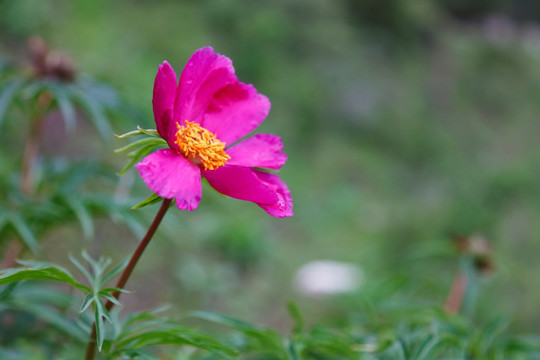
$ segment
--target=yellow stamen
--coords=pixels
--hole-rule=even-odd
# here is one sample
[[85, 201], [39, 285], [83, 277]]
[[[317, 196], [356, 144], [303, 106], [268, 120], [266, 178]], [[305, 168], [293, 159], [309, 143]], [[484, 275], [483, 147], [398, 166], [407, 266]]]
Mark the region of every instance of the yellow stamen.
[[181, 126], [176, 122], [177, 130], [175, 144], [177, 144], [181, 153], [188, 158], [193, 159], [203, 165], [205, 170], [214, 170], [224, 165], [230, 157], [225, 151], [225, 143], [217, 139], [215, 135], [195, 122], [185, 121], [185, 126]]

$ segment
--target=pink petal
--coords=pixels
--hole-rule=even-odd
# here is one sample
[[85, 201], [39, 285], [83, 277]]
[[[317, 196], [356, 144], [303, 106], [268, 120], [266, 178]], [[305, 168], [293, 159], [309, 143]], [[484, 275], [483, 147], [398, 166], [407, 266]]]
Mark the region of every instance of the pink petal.
[[230, 166], [226, 165], [215, 170], [209, 171], [203, 171], [203, 175], [214, 189], [223, 194], [238, 199], [248, 201], [272, 204], [278, 200], [276, 195], [273, 190], [260, 181], [256, 175], [254, 170], [250, 168], [237, 166]]
[[202, 125], [207, 129], [217, 135], [217, 138], [229, 145], [248, 134], [261, 124], [268, 114], [270, 109], [270, 102], [264, 95], [258, 94], [255, 88], [251, 85], [247, 85], [240, 82], [223, 88], [215, 95], [213, 101], [207, 109]]
[[185, 120], [194, 121], [200, 123], [202, 119], [204, 112], [212, 100], [213, 96], [221, 89], [238, 81], [236, 77], [232, 62], [228, 57], [215, 53], [211, 47], [206, 47], [198, 50], [191, 56], [180, 77], [178, 99], [177, 97], [174, 113], [175, 113], [174, 120], [183, 126]]
[[285, 153], [281, 151], [284, 148], [280, 137], [270, 134], [258, 134], [240, 142], [232, 147], [227, 149], [227, 154], [232, 157], [227, 163], [227, 165], [236, 165], [250, 167], [258, 167], [274, 169], [279, 169], [285, 164], [287, 157]]
[[212, 171], [204, 171], [203, 174], [211, 186], [219, 192], [237, 199], [255, 202], [268, 213], [273, 216], [282, 217], [292, 216], [292, 200], [290, 193], [285, 184], [281, 181], [277, 175], [269, 174], [246, 167], [234, 166], [227, 165]]
[[162, 65], [160, 65], [154, 82], [153, 97], [152, 101], [154, 116], [158, 132], [163, 138], [167, 140], [170, 146], [174, 143], [174, 134], [176, 131], [176, 125], [173, 121], [173, 112], [174, 104], [177, 94], [177, 82], [176, 75], [173, 69], [167, 61], [164, 61]]
[[258, 205], [266, 211], [269, 215], [280, 218], [293, 216], [293, 200], [287, 185], [280, 179], [278, 175], [255, 170], [256, 173], [260, 180], [267, 184], [276, 194], [279, 200], [272, 204], [266, 204], [258, 203]]
[[179, 209], [187, 209], [189, 212], [197, 207], [201, 197], [201, 173], [199, 168], [182, 156], [177, 154], [172, 149], [161, 149], [145, 157], [142, 161], [135, 165], [139, 172], [141, 177], [148, 187], [161, 197], [170, 199], [176, 196], [176, 202]]

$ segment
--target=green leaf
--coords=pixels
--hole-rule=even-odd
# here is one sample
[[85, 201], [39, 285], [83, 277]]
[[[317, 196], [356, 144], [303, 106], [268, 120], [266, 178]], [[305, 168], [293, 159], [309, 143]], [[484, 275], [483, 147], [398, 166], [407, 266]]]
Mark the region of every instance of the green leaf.
[[104, 335], [105, 330], [103, 319], [105, 319], [112, 324], [112, 320], [109, 313], [105, 307], [102, 300], [94, 293], [95, 315], [96, 336], [97, 340], [98, 350], [101, 351], [103, 345], [105, 333]]
[[234, 329], [254, 338], [261, 343], [265, 350], [271, 351], [282, 358], [288, 358], [288, 353], [284, 347], [283, 340], [281, 336], [276, 332], [272, 330], [259, 327], [237, 319], [221, 314], [203, 311], [195, 311], [187, 314], [187, 316], [202, 319], [226, 326]]
[[92, 122], [100, 135], [104, 140], [108, 140], [109, 136], [112, 132], [108, 119], [101, 104], [97, 101], [92, 98], [82, 91], [76, 91], [72, 91], [72, 95], [74, 99], [81, 108], [85, 111], [89, 118]]
[[301, 334], [301, 336], [295, 336], [295, 342], [303, 346], [307, 350], [323, 354], [326, 354], [335, 356], [340, 355], [348, 358], [352, 357], [356, 358], [354, 349], [358, 347], [358, 343], [353, 340], [353, 338], [342, 332], [324, 328], [316, 328], [307, 334]]
[[114, 150], [115, 153], [120, 153], [128, 151], [136, 148], [142, 146], [153, 146], [151, 147], [160, 146], [165, 146], [168, 144], [167, 143], [164, 139], [160, 138], [152, 137], [148, 137], [150, 138], [146, 138], [140, 139], [129, 144], [125, 146]]
[[0, 291], [0, 302], [7, 298], [8, 298], [18, 285], [20, 283], [14, 282], [13, 283], [9, 283], [5, 288]]
[[94, 311], [94, 325], [96, 329], [96, 337], [98, 348], [100, 352], [102, 347], [103, 346], [104, 338], [104, 325], [103, 318], [97, 306], [96, 305], [96, 309]]
[[134, 136], [140, 135], [144, 134], [140, 131], [138, 130], [134, 130], [120, 135], [116, 134], [113, 135], [118, 139], [123, 139]]
[[102, 282], [102, 275], [105, 271], [105, 270], [110, 264], [113, 260], [106, 258], [108, 259], [101, 258], [97, 261], [93, 260], [87, 252], [84, 249], [82, 252], [82, 257], [91, 265], [93, 273], [93, 286], [96, 290], [101, 288]]
[[286, 348], [289, 360], [301, 360], [295, 347], [295, 346], [294, 342], [290, 342], [286, 343]]
[[49, 306], [44, 306], [40, 304], [30, 303], [24, 300], [18, 302], [13, 306], [18, 309], [30, 312], [47, 322], [71, 337], [84, 344], [88, 340], [87, 335], [83, 330], [61, 312]]
[[40, 247], [38, 242], [30, 228], [26, 223], [23, 218], [19, 215], [14, 213], [8, 214], [9, 220], [16, 232], [24, 242], [31, 251], [35, 254], [39, 253]]
[[137, 130], [132, 131], [119, 135], [114, 134], [116, 135], [114, 136], [119, 139], [123, 139], [134, 136], [140, 135], [144, 135], [144, 134], [155, 137], [160, 137], [160, 136], [157, 130], [153, 129], [144, 129], [139, 126], [137, 126]]
[[120, 208], [115, 206], [111, 206], [107, 208], [108, 215], [116, 222], [120, 222], [124, 224], [137, 238], [142, 238], [145, 234], [147, 229], [141, 225], [141, 220], [137, 212], [133, 212], [126, 208]]
[[157, 130], [153, 129], [146, 129], [142, 128], [139, 126], [137, 126], [138, 131], [139, 131], [144, 134], [152, 136], [160, 136]]
[[109, 293], [105, 291], [100, 291], [99, 294], [100, 297], [103, 297], [112, 303], [118, 306], [122, 305], [121, 304], [118, 300], [118, 299], [114, 297], [114, 296]]
[[159, 203], [162, 199], [160, 196], [154, 193], [146, 199], [135, 205], [136, 206], [131, 207], [131, 210], [133, 210], [141, 208]]
[[440, 338], [434, 334], [430, 334], [422, 343], [417, 349], [414, 354], [411, 358], [413, 360], [421, 360], [430, 359], [428, 356], [432, 353], [440, 342]]
[[131, 258], [126, 258], [124, 261], [109, 271], [103, 276], [102, 280], [102, 284], [106, 284], [113, 278], [121, 272], [127, 265], [130, 259]]
[[94, 278], [82, 264], [76, 259], [73, 256], [69, 255], [68, 256], [70, 260], [85, 277], [89, 283], [89, 284], [93, 284], [94, 280]]
[[130, 160], [125, 166], [119, 173], [119, 175], [123, 175], [128, 169], [141, 159], [152, 152], [156, 146], [152, 145], [148, 145], [150, 146], [143, 146], [138, 149], [133, 151], [128, 154], [128, 158], [130, 158]]
[[[396, 340], [396, 341], [392, 343], [392, 345], [390, 349], [394, 350], [395, 349], [394, 353], [394, 358], [392, 359], [399, 360], [406, 360], [407, 358], [407, 353], [406, 348], [404, 344], [401, 340]], [[395, 357], [396, 356], [395, 354], [397, 353], [399, 357]]]
[[134, 292], [124, 289], [123, 289], [116, 287], [106, 287], [108, 288], [104, 288], [100, 291], [104, 291], [110, 293], [114, 292], [118, 292], [128, 294], [130, 294]]
[[83, 232], [83, 236], [87, 239], [91, 239], [94, 235], [94, 228], [92, 218], [88, 211], [81, 201], [77, 197], [69, 196], [64, 198], [66, 202], [73, 212], [78, 220], [81, 226]]
[[76, 112], [74, 107], [70, 99], [69, 100], [68, 92], [60, 86], [56, 85], [51, 85], [50, 89], [53, 93], [56, 101], [61, 113], [64, 120], [65, 126], [67, 132], [73, 132], [76, 126]]
[[19, 261], [19, 263], [26, 267], [0, 270], [0, 284], [5, 284], [25, 280], [49, 280], [62, 282], [73, 286], [82, 291], [88, 292], [90, 289], [86, 286], [79, 283], [77, 281], [67, 270], [62, 267], [53, 264], [40, 262], [28, 261]]
[[190, 345], [216, 354], [224, 358], [230, 358], [238, 353], [229, 346], [225, 345], [209, 336], [188, 328], [178, 327], [176, 326], [168, 329], [161, 329], [157, 328], [147, 332], [143, 332], [126, 338], [116, 346], [123, 346], [123, 352], [127, 351], [131, 351], [139, 348], [158, 345]]
[[46, 90], [47, 86], [48, 85], [46, 81], [43, 81], [35, 80], [31, 82], [24, 89], [22, 93], [22, 94], [25, 98], [29, 99]]
[[7, 82], [3, 87], [3, 91], [0, 94], [0, 124], [1, 126], [6, 111], [16, 94], [18, 90], [22, 87], [24, 83], [23, 79], [18, 78]]
[[304, 322], [301, 314], [298, 308], [295, 303], [291, 301], [287, 305], [287, 306], [289, 313], [294, 320], [294, 323], [292, 331], [294, 335], [303, 331], [303, 326]]
[[[2, 213], [4, 214], [0, 214], [0, 231], [2, 231], [4, 227], [8, 222], [8, 217], [6, 213]], [[2, 211], [6, 211], [4, 210], [2, 209]]]
[[92, 303], [94, 299], [94, 295], [93, 293], [89, 293], [85, 298], [82, 303], [80, 308], [79, 313], [81, 313], [85, 311]]

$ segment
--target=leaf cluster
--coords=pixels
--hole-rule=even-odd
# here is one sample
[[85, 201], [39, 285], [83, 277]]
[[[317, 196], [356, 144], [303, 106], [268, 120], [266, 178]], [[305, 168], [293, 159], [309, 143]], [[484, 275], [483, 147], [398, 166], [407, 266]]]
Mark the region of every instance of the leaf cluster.
[[162, 147], [167, 145], [167, 142], [158, 134], [157, 130], [151, 129], [144, 129], [137, 125], [137, 130], [132, 131], [121, 135], [115, 135], [119, 139], [125, 139], [130, 137], [143, 135], [145, 137], [132, 142], [125, 146], [115, 150], [116, 153], [127, 153], [128, 162], [120, 172], [119, 174], [122, 175], [140, 160], [144, 157], [149, 154], [157, 147]]
[[111, 121], [111, 116], [122, 114], [136, 115], [118, 96], [112, 88], [105, 84], [94, 79], [88, 75], [84, 74], [78, 76], [71, 82], [56, 81], [53, 79], [29, 77], [19, 72], [5, 71], [0, 73], [0, 127], [7, 117], [7, 112], [10, 107], [19, 107], [29, 120], [57, 109], [62, 116], [65, 128], [68, 133], [72, 133], [76, 127], [79, 113], [83, 114], [85, 118], [89, 120], [103, 140], [108, 141], [112, 132]]
[[138, 236], [142, 231], [138, 215], [126, 208], [124, 204], [109, 195], [115, 189], [116, 178], [113, 172], [99, 163], [82, 162], [78, 163], [71, 163], [59, 160], [44, 163], [37, 177], [35, 194], [28, 196], [22, 193], [16, 178], [8, 173], [0, 177], [0, 184], [6, 190], [0, 198], [0, 238], [8, 238], [15, 236], [24, 242], [26, 246], [36, 254], [40, 252], [39, 238], [49, 230], [57, 226], [66, 224], [73, 221], [79, 222], [85, 239], [91, 239], [94, 235], [94, 217], [106, 216], [117, 222], [124, 223]]
[[273, 330], [253, 325], [221, 314], [199, 311], [190, 313], [190, 316], [202, 319], [234, 329], [239, 334], [230, 341], [239, 353], [238, 359], [296, 360], [301, 359], [428, 360], [449, 359], [494, 359], [540, 359], [540, 339], [536, 337], [514, 335], [509, 329], [509, 322], [501, 317], [481, 326], [475, 325], [469, 320], [459, 316], [450, 315], [436, 309], [426, 312], [420, 316], [406, 317], [387, 328], [378, 328], [369, 323], [359, 326], [346, 326], [339, 329], [317, 326], [307, 329], [299, 312], [294, 304], [290, 304], [289, 309], [294, 321], [293, 329], [290, 336], [285, 336]]
[[[156, 359], [148, 348], [159, 345], [180, 345], [199, 349], [214, 354], [220, 358], [231, 359], [237, 355], [237, 351], [231, 345], [226, 345], [209, 335], [190, 327], [182, 326], [168, 317], [161, 314], [164, 309], [157, 309], [150, 311], [129, 313], [125, 318], [120, 319], [117, 311], [109, 312], [104, 302], [109, 301], [119, 306], [120, 304], [114, 294], [127, 291], [106, 285], [127, 265], [126, 261], [110, 269], [111, 260], [101, 258], [97, 260], [92, 259], [85, 251], [81, 256], [89, 266], [89, 270], [76, 258], [70, 257], [72, 262], [86, 280], [87, 284], [79, 282], [67, 269], [50, 263], [31, 261], [21, 261], [22, 267], [0, 271], [0, 285], [6, 285], [0, 292], [0, 311], [7, 309], [16, 309], [28, 311], [58, 329], [76, 343], [83, 344], [91, 330], [91, 320], [83, 317], [70, 319], [58, 309], [58, 304], [47, 305], [43, 298], [31, 298], [21, 301], [20, 297], [29, 293], [16, 291], [20, 289], [38, 289], [27, 285], [30, 280], [47, 280], [66, 284], [82, 293], [84, 297], [79, 308], [80, 315], [93, 308], [92, 319], [95, 323], [98, 347], [107, 359], [127, 358]], [[63, 306], [75, 304], [73, 296], [67, 296], [67, 301]], [[59, 297], [58, 291], [44, 288], [52, 296]]]
[[[17, 284], [22, 281], [35, 280], [45, 280], [54, 281], [66, 284], [78, 290], [83, 294], [84, 298], [80, 307], [79, 313], [83, 313], [90, 308], [93, 308], [98, 344], [101, 349], [104, 339], [104, 319], [112, 322], [109, 312], [105, 307], [104, 301], [109, 301], [119, 305], [118, 301], [113, 294], [127, 291], [113, 287], [105, 286], [109, 281], [119, 274], [128, 262], [126, 261], [113, 268], [108, 270], [111, 260], [101, 258], [97, 261], [93, 259], [84, 251], [81, 255], [89, 265], [90, 271], [85, 268], [76, 258], [69, 256], [72, 262], [85, 278], [89, 285], [80, 282], [66, 269], [62, 267], [51, 263], [32, 261], [19, 261], [22, 267], [4, 270], [0, 271], [0, 284], [10, 284], [1, 292], [0, 299], [9, 297], [10, 293]], [[89, 334], [88, 325], [86, 329]]]

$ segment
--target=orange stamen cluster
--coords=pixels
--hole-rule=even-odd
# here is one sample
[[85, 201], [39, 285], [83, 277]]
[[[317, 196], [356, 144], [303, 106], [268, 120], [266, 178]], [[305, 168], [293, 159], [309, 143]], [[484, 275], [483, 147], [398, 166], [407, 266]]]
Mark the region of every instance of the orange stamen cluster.
[[175, 144], [177, 144], [181, 153], [189, 159], [193, 159], [204, 166], [204, 170], [214, 170], [224, 165], [231, 157], [225, 151], [225, 143], [217, 139], [215, 134], [202, 127], [198, 123], [186, 121], [184, 127], [176, 123], [177, 128]]

